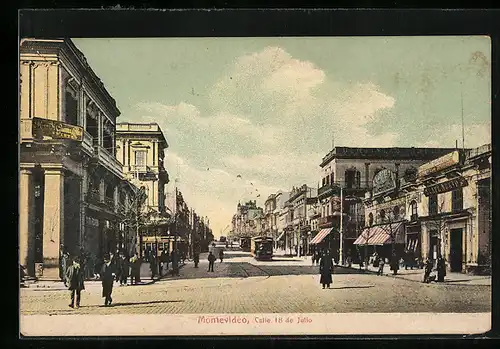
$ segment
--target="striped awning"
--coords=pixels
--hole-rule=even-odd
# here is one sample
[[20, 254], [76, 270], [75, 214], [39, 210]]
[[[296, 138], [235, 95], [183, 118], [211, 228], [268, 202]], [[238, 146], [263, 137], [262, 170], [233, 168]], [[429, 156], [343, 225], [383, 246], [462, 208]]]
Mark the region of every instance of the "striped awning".
[[320, 230], [316, 236], [311, 240], [310, 244], [318, 244], [331, 232], [332, 228], [327, 228], [329, 229], [324, 229]]
[[404, 237], [404, 227], [403, 222], [389, 224], [377, 226], [365, 229], [362, 233], [354, 242], [355, 245], [377, 245], [392, 244], [392, 237], [394, 237], [395, 243], [401, 244], [405, 244]]

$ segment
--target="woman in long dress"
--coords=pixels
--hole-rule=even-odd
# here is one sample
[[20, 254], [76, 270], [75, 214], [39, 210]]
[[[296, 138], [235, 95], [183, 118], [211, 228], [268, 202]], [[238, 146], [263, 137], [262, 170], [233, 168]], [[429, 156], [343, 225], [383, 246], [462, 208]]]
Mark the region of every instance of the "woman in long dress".
[[324, 253], [320, 260], [320, 282], [322, 285], [323, 290], [325, 287], [330, 288], [330, 285], [333, 283], [332, 276], [334, 264], [332, 257], [329, 251], [325, 253]]

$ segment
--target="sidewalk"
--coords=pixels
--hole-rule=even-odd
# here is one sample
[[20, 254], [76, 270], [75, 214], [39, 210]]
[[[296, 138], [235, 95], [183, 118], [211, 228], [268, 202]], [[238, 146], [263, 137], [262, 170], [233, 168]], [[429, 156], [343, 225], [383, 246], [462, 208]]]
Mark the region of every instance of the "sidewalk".
[[[169, 270], [164, 269], [161, 279], [158, 275], [154, 278], [151, 278], [151, 272], [149, 263], [142, 263], [140, 271], [140, 281], [139, 285], [150, 285], [163, 278], [171, 277], [172, 270], [171, 263], [169, 266]], [[36, 280], [31, 279], [25, 281], [21, 288], [37, 288], [59, 290], [67, 290], [67, 288], [62, 281]], [[86, 280], [84, 283], [86, 288], [89, 287], [101, 287], [102, 285], [100, 280]], [[186, 264], [179, 264], [179, 270]], [[128, 285], [130, 282], [130, 275], [127, 280]]]
[[[471, 275], [453, 272], [447, 272], [445, 278], [444, 284], [472, 285], [477, 286], [491, 286], [491, 276], [485, 276]], [[395, 276], [390, 269], [389, 265], [384, 266], [384, 276], [394, 277], [416, 282], [423, 282], [424, 269], [410, 269], [406, 270], [404, 267], [399, 269]], [[377, 273], [378, 268], [369, 265], [367, 271], [364, 267], [360, 268], [370, 273]], [[359, 270], [359, 264], [352, 264], [351, 269]], [[437, 283], [433, 282], [432, 284], [442, 284], [444, 283]], [[349, 267], [345, 266], [343, 267], [347, 268]]]

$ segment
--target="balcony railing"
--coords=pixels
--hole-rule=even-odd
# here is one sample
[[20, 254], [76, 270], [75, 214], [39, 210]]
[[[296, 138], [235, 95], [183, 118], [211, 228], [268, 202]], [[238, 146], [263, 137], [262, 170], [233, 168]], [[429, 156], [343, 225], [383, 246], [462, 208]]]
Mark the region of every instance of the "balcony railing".
[[93, 138], [88, 132], [84, 131], [83, 134], [83, 138], [82, 147], [91, 154], [94, 151], [93, 148]]
[[100, 198], [100, 194], [98, 190], [89, 190], [86, 197], [86, 201], [89, 203], [95, 204], [99, 204], [101, 202]]
[[114, 198], [110, 197], [105, 197], [104, 200], [104, 204], [105, 206], [113, 211], [115, 210], [115, 202]]
[[98, 157], [99, 160], [105, 168], [109, 170], [112, 173], [119, 177], [122, 177], [122, 164], [111, 154], [104, 148], [101, 146], [96, 146], [95, 148], [95, 152]]

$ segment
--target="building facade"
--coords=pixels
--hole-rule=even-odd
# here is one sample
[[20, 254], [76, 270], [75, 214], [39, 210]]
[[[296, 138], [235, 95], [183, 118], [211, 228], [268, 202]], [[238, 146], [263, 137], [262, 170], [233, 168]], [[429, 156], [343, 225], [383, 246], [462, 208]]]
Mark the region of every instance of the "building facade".
[[[322, 160], [320, 165], [321, 171], [321, 183], [318, 190], [318, 198], [321, 205], [321, 216], [318, 223], [320, 231], [314, 243], [321, 246], [332, 250], [336, 258], [340, 258], [340, 251], [344, 252], [342, 258], [349, 254], [355, 255], [357, 253], [354, 242], [365, 224], [364, 219], [364, 206], [362, 202], [366, 191], [370, 191], [375, 175], [383, 169], [388, 169], [395, 173], [396, 178], [402, 173], [409, 169], [416, 168], [422, 164], [452, 151], [454, 149], [436, 148], [365, 148], [335, 147]], [[343, 242], [340, 242], [341, 220], [342, 224]], [[341, 206], [343, 211], [341, 215]]]
[[20, 263], [27, 267], [28, 274], [52, 278], [58, 278], [60, 258], [64, 248], [73, 256], [82, 248], [98, 260], [105, 252], [114, 251], [121, 243], [119, 201], [121, 196], [134, 191], [124, 181], [121, 164], [115, 157], [115, 139], [116, 119], [120, 114], [115, 101], [88, 64], [84, 56], [69, 39], [23, 39], [20, 44], [20, 243]]
[[311, 207], [317, 208], [317, 189], [308, 186], [305, 184], [299, 187], [293, 187], [288, 198], [286, 207], [288, 207], [288, 220], [287, 222], [289, 239], [288, 240], [293, 252], [298, 255], [307, 255], [309, 252], [309, 246], [311, 239], [311, 228], [309, 216]]
[[467, 150], [458, 149], [434, 160], [421, 165], [416, 170], [405, 173], [396, 183], [387, 176], [385, 181], [380, 180], [378, 184], [387, 189], [374, 193], [374, 187], [365, 200], [367, 226], [357, 242], [361, 244], [372, 245], [367, 239], [377, 242], [376, 229], [385, 226], [387, 231], [388, 221], [392, 223], [393, 231], [397, 228], [397, 251], [400, 257], [403, 252], [423, 260], [430, 258], [435, 264], [438, 257], [443, 257], [450, 272], [489, 273], [491, 265], [491, 145], [487, 144], [479, 148]]
[[255, 200], [251, 200], [242, 205], [243, 204], [238, 203], [237, 210], [236, 214], [232, 217], [232, 236], [239, 237], [253, 237], [258, 236], [264, 234], [265, 230], [265, 219], [264, 210], [260, 207], [258, 207]]
[[139, 187], [145, 187], [148, 198], [146, 207], [162, 214], [166, 214], [165, 195], [165, 185], [169, 183], [169, 175], [164, 165], [165, 159], [165, 151], [168, 147], [167, 141], [159, 125], [155, 123], [146, 124], [130, 123], [118, 123], [116, 126], [116, 157], [123, 165], [123, 171], [124, 177]]

